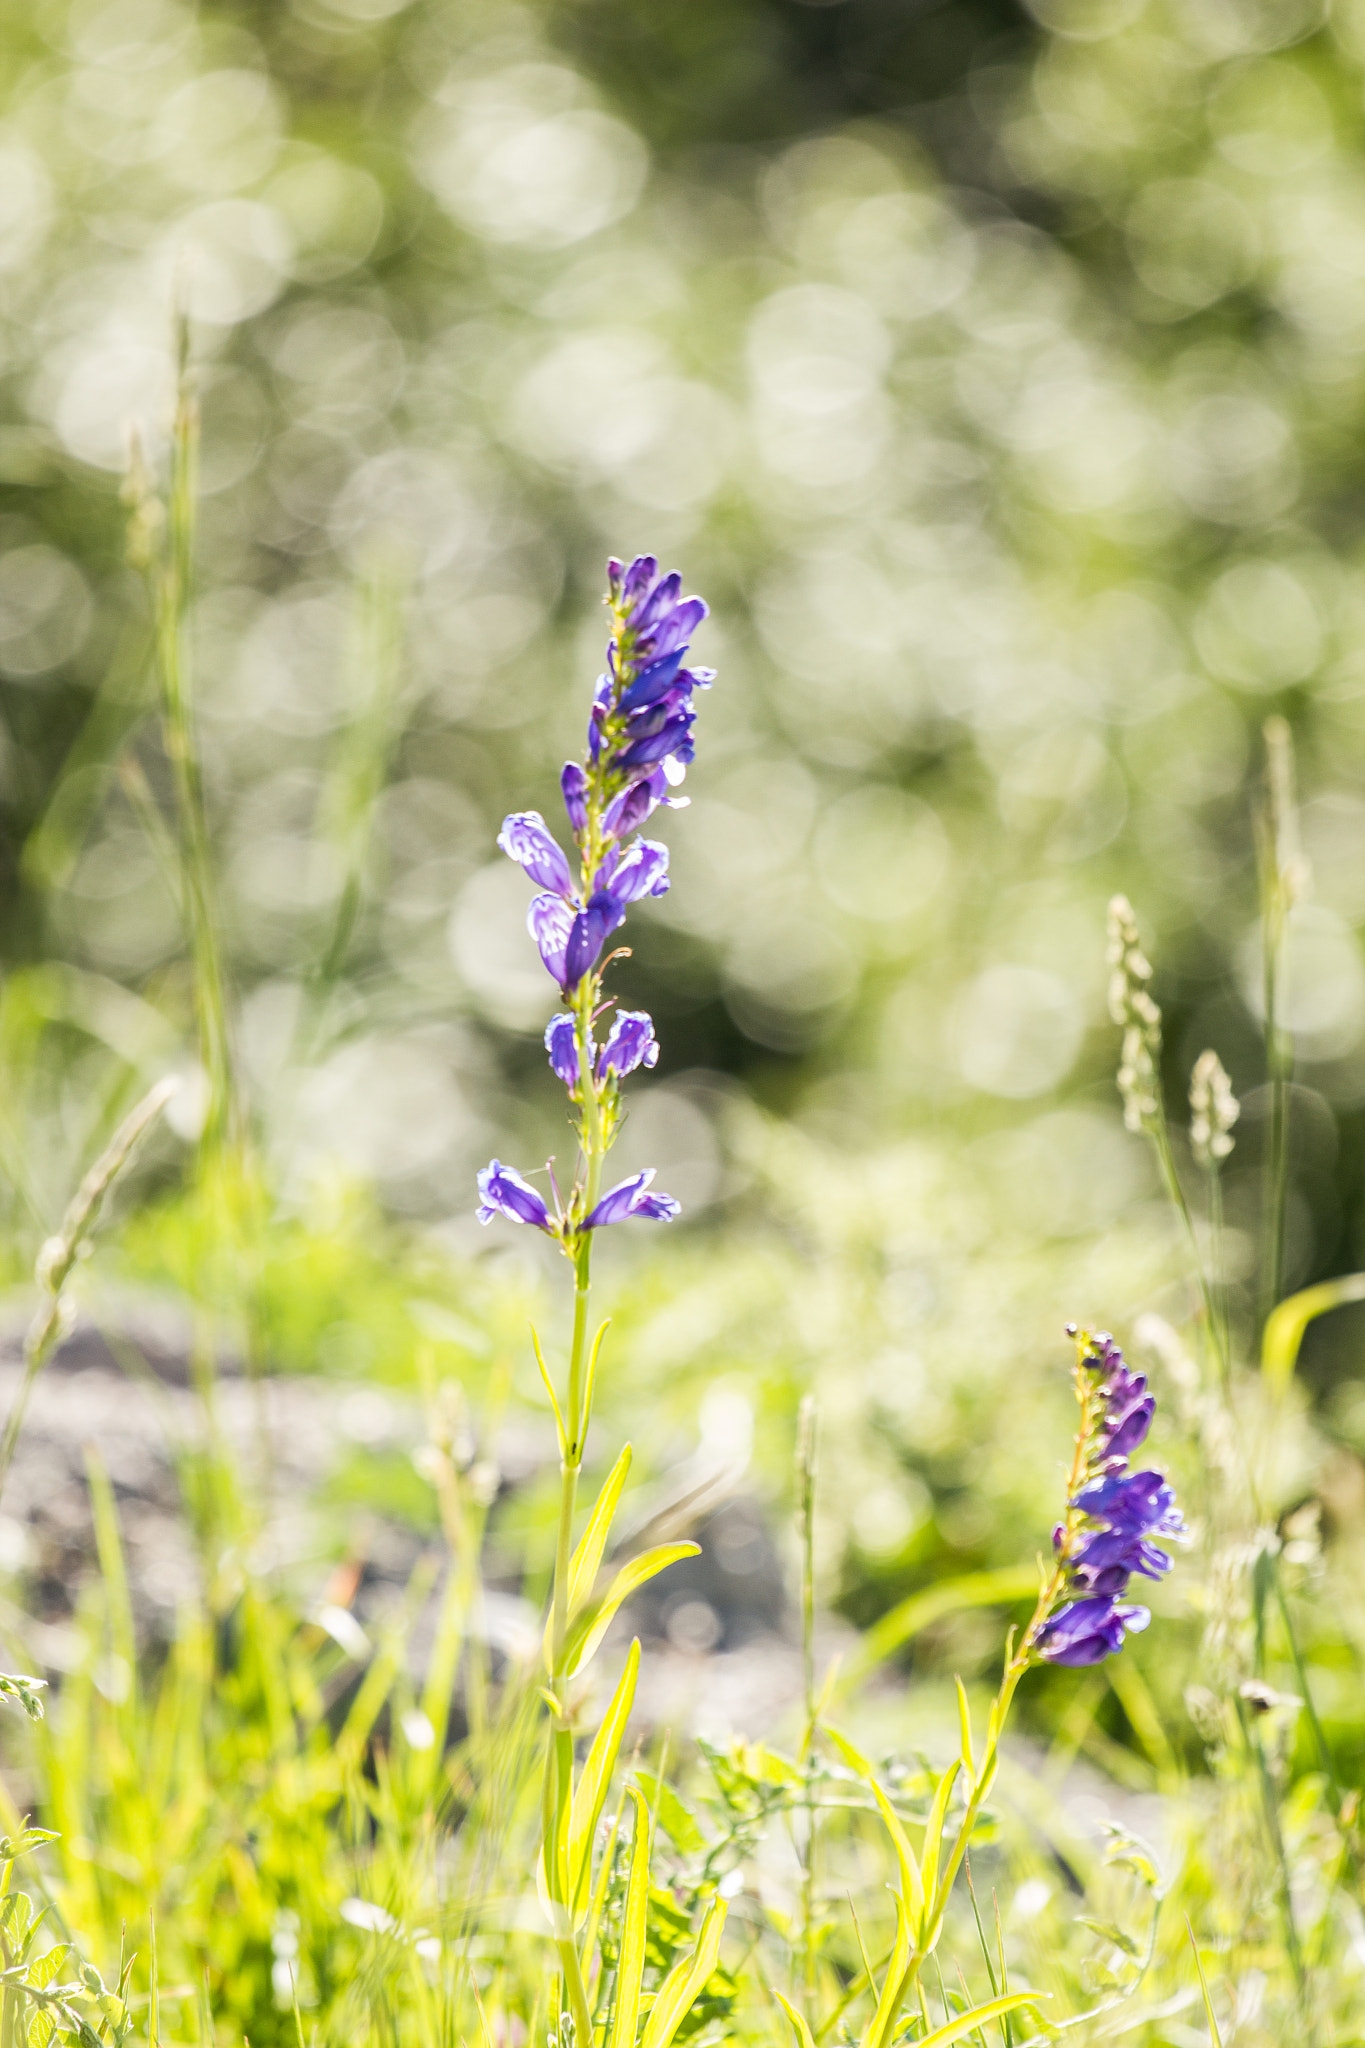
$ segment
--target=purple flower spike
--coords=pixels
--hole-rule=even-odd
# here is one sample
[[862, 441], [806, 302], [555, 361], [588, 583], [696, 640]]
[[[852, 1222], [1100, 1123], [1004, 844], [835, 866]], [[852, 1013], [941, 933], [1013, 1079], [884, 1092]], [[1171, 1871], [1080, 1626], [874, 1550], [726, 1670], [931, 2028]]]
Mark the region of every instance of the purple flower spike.
[[656, 1065], [660, 1050], [651, 1020], [647, 1013], [624, 1011], [617, 1013], [598, 1062], [598, 1075], [601, 1080], [613, 1075], [619, 1078], [641, 1066], [652, 1068]]
[[538, 811], [510, 814], [505, 820], [497, 838], [497, 844], [542, 888], [566, 898], [572, 894], [572, 883], [567, 859]]
[[1039, 1656], [1050, 1662], [1069, 1667], [1092, 1665], [1121, 1650], [1127, 1633], [1136, 1633], [1148, 1627], [1150, 1611], [1139, 1605], [1119, 1605], [1110, 1597], [1092, 1597], [1075, 1601], [1062, 1608], [1041, 1630], [1036, 1645]]
[[546, 1201], [515, 1169], [504, 1166], [496, 1158], [476, 1176], [481, 1202], [477, 1212], [479, 1222], [487, 1225], [497, 1213], [514, 1222], [528, 1224], [553, 1233]]
[[[572, 1093], [580, 1087], [581, 1075], [574, 1018], [560, 1011], [553, 1017], [546, 1029], [544, 1041], [551, 1067], [557, 1076]], [[590, 1043], [589, 1050], [590, 1062], [595, 1050]]]
[[582, 1227], [586, 1230], [600, 1228], [636, 1216], [657, 1220], [670, 1220], [680, 1214], [680, 1206], [675, 1199], [665, 1194], [651, 1194], [646, 1191], [654, 1177], [654, 1169], [648, 1169], [620, 1183], [605, 1194], [586, 1218]]

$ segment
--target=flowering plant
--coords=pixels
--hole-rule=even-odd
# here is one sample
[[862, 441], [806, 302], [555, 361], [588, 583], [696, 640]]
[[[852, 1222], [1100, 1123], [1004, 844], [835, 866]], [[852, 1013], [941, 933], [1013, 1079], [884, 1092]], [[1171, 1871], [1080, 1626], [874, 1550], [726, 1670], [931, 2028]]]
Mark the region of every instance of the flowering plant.
[[[528, 928], [564, 1005], [545, 1030], [546, 1053], [573, 1106], [578, 1165], [566, 1192], [549, 1165], [550, 1201], [518, 1171], [494, 1159], [478, 1176], [481, 1222], [500, 1216], [556, 1238], [575, 1271], [574, 1315], [565, 1400], [561, 1403], [537, 1341], [537, 1357], [555, 1410], [561, 1455], [561, 1499], [543, 1695], [550, 1711], [538, 1880], [561, 1964], [561, 1998], [580, 2048], [593, 2042], [593, 2002], [607, 1990], [605, 1961], [597, 1946], [609, 1854], [593, 1884], [593, 1842], [634, 1694], [640, 1644], [633, 1644], [612, 1702], [576, 1779], [569, 1681], [581, 1673], [627, 1594], [697, 1545], [668, 1543], [629, 1561], [600, 1597], [595, 1583], [632, 1454], [624, 1447], [575, 1550], [573, 1524], [598, 1351], [606, 1325], [588, 1345], [591, 1246], [595, 1230], [635, 1217], [665, 1221], [680, 1213], [675, 1199], [652, 1188], [653, 1170], [641, 1171], [602, 1192], [603, 1164], [620, 1126], [620, 1084], [633, 1070], [654, 1067], [660, 1051], [648, 1014], [616, 1009], [599, 1044], [597, 1034], [615, 1004], [603, 995], [604, 947], [633, 903], [668, 889], [668, 850], [638, 831], [657, 809], [686, 803], [677, 793], [693, 755], [694, 691], [713, 682], [714, 670], [685, 665], [691, 635], [708, 611], [699, 597], [685, 597], [677, 573], [661, 576], [654, 556], [608, 563], [609, 636], [606, 663], [592, 699], [585, 756], [564, 766], [560, 787], [579, 858], [577, 874], [538, 810], [507, 816], [497, 842], [539, 888], [528, 909]], [[634, 1844], [620, 1951], [615, 1953], [610, 2048], [633, 2044], [643, 1988], [651, 1824], [647, 1805], [636, 1796]], [[654, 1998], [645, 2037], [648, 2048], [666, 2048], [714, 1968], [727, 1907], [719, 1897], [709, 1901], [693, 1949], [678, 1962]]]

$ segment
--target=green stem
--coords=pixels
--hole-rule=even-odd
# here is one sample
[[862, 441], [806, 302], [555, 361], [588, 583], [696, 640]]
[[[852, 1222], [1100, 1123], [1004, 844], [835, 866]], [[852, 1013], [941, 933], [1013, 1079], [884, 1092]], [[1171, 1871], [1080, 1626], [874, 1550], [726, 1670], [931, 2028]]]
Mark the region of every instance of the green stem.
[[191, 713], [192, 683], [186, 624], [191, 591], [196, 515], [198, 418], [183, 362], [172, 439], [168, 550], [156, 583], [155, 628], [164, 742], [173, 777], [180, 838], [182, 889], [194, 975], [194, 994], [201, 1060], [209, 1085], [209, 1104], [200, 1141], [200, 1161], [208, 1161], [235, 1129], [236, 1117], [226, 1015], [226, 985], [220, 951], [202, 778]]

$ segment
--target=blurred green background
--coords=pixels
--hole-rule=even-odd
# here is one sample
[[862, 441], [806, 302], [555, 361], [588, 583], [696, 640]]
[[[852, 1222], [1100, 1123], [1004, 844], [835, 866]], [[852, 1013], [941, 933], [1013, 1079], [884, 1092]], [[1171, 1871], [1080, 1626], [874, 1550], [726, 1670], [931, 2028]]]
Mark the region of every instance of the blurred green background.
[[[1290, 1015], [1297, 1043], [1288, 1285], [1365, 1260], [1365, 700], [1362, 430], [1365, 425], [1365, 5], [1304, 0], [835, 0], [321, 1], [191, 8], [171, 0], [25, 0], [0, 56], [0, 793], [4, 1197], [18, 1245], [49, 1225], [114, 1098], [193, 1056], [188, 967], [157, 825], [170, 799], [149, 682], [147, 601], [125, 558], [120, 486], [133, 422], [154, 466], [165, 457], [175, 296], [188, 307], [205, 423], [196, 686], [242, 1071], [285, 1210], [336, 1217], [358, 1188], [378, 1191], [351, 1229], [373, 1249], [392, 1226], [497, 1276], [536, 1251], [472, 1222], [473, 1170], [494, 1151], [529, 1168], [567, 1140], [540, 1043], [551, 993], [524, 932], [525, 881], [492, 844], [503, 811], [537, 805], [557, 823], [557, 768], [577, 748], [605, 633], [598, 603], [605, 554], [654, 550], [713, 605], [696, 652], [721, 674], [702, 707], [691, 807], [668, 818], [674, 890], [634, 918], [620, 992], [656, 1015], [664, 1058], [637, 1093], [620, 1165], [655, 1164], [689, 1218], [636, 1272], [635, 1347], [611, 1400], [657, 1391], [661, 1445], [717, 1379], [787, 1416], [791, 1389], [815, 1380], [853, 1473], [826, 1508], [860, 1619], [948, 1554], [1010, 1563], [1032, 1553], [1068, 1413], [1057, 1328], [1068, 1314], [1117, 1326], [1182, 1301], [1146, 1150], [1122, 1131], [1105, 999], [1104, 902], [1129, 893], [1156, 959], [1175, 1121], [1195, 1054], [1216, 1045], [1245, 1104], [1226, 1192], [1235, 1258], [1256, 1232], [1263, 1112], [1253, 821], [1267, 714], [1294, 727], [1313, 889], [1295, 914]], [[1306, 1353], [1336, 1438], [1365, 1443], [1352, 1311], [1314, 1329]], [[285, 1364], [321, 1361], [307, 1315], [279, 1340]], [[787, 1421], [754, 1454], [781, 1474]], [[347, 1360], [393, 1367], [371, 1336]]]

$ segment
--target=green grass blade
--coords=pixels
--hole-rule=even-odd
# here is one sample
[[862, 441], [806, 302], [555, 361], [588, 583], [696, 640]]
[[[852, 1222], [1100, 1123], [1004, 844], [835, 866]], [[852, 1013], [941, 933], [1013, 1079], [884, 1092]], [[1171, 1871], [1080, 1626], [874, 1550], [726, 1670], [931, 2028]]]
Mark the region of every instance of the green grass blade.
[[946, 2048], [986, 2022], [1025, 2005], [1035, 2005], [1048, 1994], [1024, 1991], [1005, 1994], [959, 2015], [918, 2042], [915, 2048]]
[[627, 1788], [635, 1809], [635, 1831], [623, 1918], [621, 1947], [612, 2024], [606, 2048], [635, 2048], [646, 1950], [650, 1855], [652, 1844], [652, 1826], [647, 1801], [635, 1786]]
[[889, 2037], [900, 2007], [910, 1956], [909, 1922], [903, 1901], [896, 1897], [897, 1931], [882, 1988], [875, 2010], [862, 2037], [861, 2048], [883, 2048]]
[[774, 1988], [774, 1993], [791, 2023], [799, 2048], [815, 2048], [814, 2040], [809, 2027], [803, 2015], [782, 1992]]
[[1214, 2010], [1209, 1987], [1191, 1922], [1186, 1915], [1186, 1925], [1195, 1962], [1201, 1994], [1213, 2048], [1223, 2048], [1222, 2038]]
[[721, 1937], [728, 1909], [725, 1901], [717, 1897], [709, 1908], [693, 1950], [676, 1964], [662, 1984], [650, 2013], [639, 2048], [668, 2048], [681, 2024], [716, 1967]]
[[937, 1904], [940, 1850], [948, 1805], [960, 1766], [960, 1759], [955, 1759], [944, 1772], [938, 1783], [926, 1828], [921, 1857], [921, 1868], [926, 1900], [931, 1906]]

